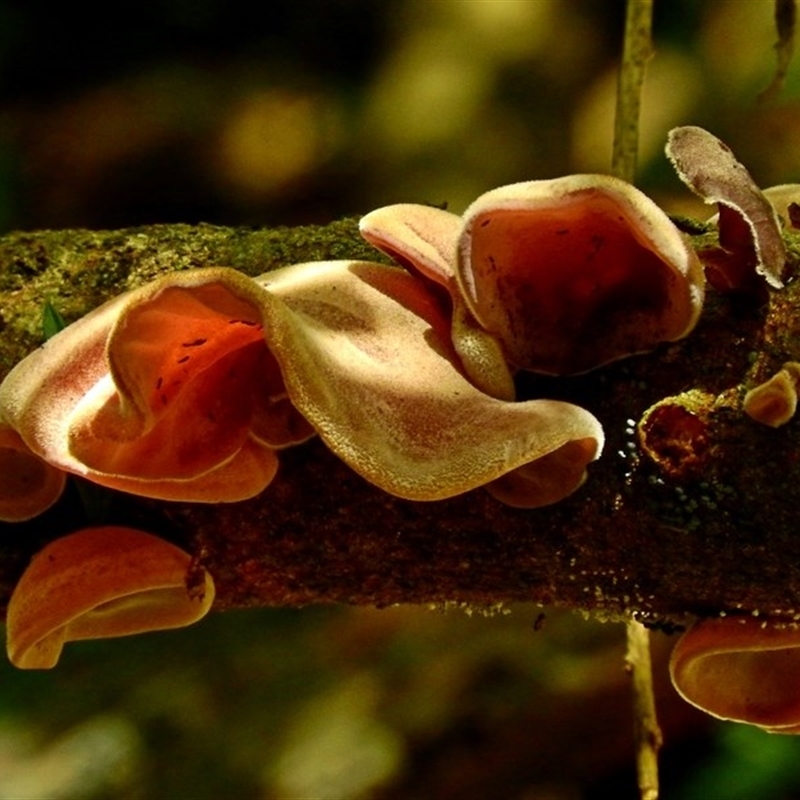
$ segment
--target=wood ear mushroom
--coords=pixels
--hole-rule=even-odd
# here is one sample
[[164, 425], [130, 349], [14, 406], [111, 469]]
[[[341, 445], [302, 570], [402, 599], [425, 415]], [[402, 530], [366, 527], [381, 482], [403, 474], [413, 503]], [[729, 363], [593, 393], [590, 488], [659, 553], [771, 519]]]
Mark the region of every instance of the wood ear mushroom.
[[770, 625], [757, 618], [725, 617], [701, 620], [681, 636], [673, 651], [670, 663], [670, 672], [673, 684], [684, 699], [711, 715], [722, 719], [747, 723], [772, 733], [800, 733], [800, 629], [788, 625], [781, 627]]
[[203, 568], [193, 566], [190, 555], [168, 542], [141, 531], [124, 527], [108, 526], [86, 529], [55, 540], [34, 556], [15, 588], [8, 606], [7, 621], [7, 651], [12, 664], [23, 669], [48, 669], [57, 663], [64, 645], [70, 641], [116, 637], [151, 631], [181, 627], [194, 623], [207, 613], [214, 601], [214, 585], [211, 577]]

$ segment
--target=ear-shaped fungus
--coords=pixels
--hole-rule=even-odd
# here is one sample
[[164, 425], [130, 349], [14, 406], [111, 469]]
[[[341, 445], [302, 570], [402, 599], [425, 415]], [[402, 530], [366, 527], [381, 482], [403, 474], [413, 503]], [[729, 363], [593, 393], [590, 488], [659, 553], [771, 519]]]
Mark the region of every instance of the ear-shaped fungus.
[[15, 666], [28, 669], [46, 669], [56, 665], [65, 642], [123, 636], [148, 631], [182, 627], [197, 621], [207, 613], [214, 599], [214, 585], [209, 573], [193, 564], [190, 556], [172, 544], [144, 532], [124, 527], [98, 527], [84, 530], [53, 541], [35, 556], [14, 589], [7, 612], [7, 647], [9, 658]]
[[14, 429], [0, 420], [0, 520], [8, 522], [21, 522], [36, 516], [43, 512], [59, 499], [64, 489], [66, 476], [64, 472], [51, 466], [32, 454]]
[[460, 362], [450, 340], [450, 315], [420, 281], [404, 270], [365, 262], [327, 262], [292, 266], [263, 276], [258, 280], [266, 287], [265, 335], [280, 364], [292, 404], [312, 423], [329, 448], [369, 481], [395, 495], [420, 501], [446, 498], [486, 484], [507, 473], [560, 450], [569, 467], [562, 470], [562, 479], [543, 491], [532, 481], [527, 505], [542, 505], [565, 497], [581, 484], [586, 464], [598, 456], [603, 440], [602, 428], [590, 413], [569, 403], [545, 399], [516, 403], [495, 399], [476, 388], [461, 372]]
[[[216, 268], [171, 274], [111, 302], [58, 334], [14, 369], [0, 388], [0, 410], [31, 450], [52, 465], [124, 491], [160, 498], [220, 502], [252, 497], [269, 483], [278, 465], [274, 450], [318, 432], [333, 451], [366, 478], [387, 492], [412, 499], [440, 499], [492, 482], [504, 474], [558, 452], [558, 479], [544, 481], [527, 465], [522, 503], [540, 506], [570, 494], [582, 481], [586, 464], [598, 456], [604, 439], [600, 425], [590, 413], [569, 403], [545, 400], [511, 403], [485, 393], [467, 379], [450, 338], [451, 308], [429, 283], [401, 269], [365, 262], [323, 262], [291, 266], [252, 280], [232, 270]], [[511, 379], [492, 338], [487, 369]]]
[[755, 618], [724, 618], [701, 620], [681, 636], [672, 653], [670, 671], [674, 686], [684, 699], [715, 717], [751, 724], [773, 733], [800, 733], [800, 631], [795, 627], [775, 627]]
[[583, 372], [630, 355], [651, 350], [661, 342], [677, 340], [692, 330], [701, 310], [705, 283], [701, 265], [677, 228], [650, 199], [625, 182], [604, 175], [574, 175], [554, 180], [534, 181], [502, 187], [480, 196], [461, 217], [437, 209], [405, 204], [380, 208], [361, 219], [360, 230], [366, 239], [400, 263], [447, 287], [453, 303], [452, 339], [471, 381], [496, 397], [507, 397], [512, 390], [509, 374], [497, 365], [503, 360], [518, 368], [558, 375]]
[[455, 271], [467, 305], [482, 327], [498, 338], [511, 364], [520, 368], [555, 375], [579, 373], [685, 336], [695, 325], [703, 303], [704, 279], [699, 260], [672, 222], [649, 198], [627, 183], [604, 175], [573, 175], [558, 179], [528, 182], [502, 187], [482, 195], [465, 211]]
[[32, 452], [52, 465], [110, 487], [152, 497], [213, 502], [238, 500], [257, 494], [270, 482], [278, 466], [274, 449], [307, 438], [314, 433], [287, 400], [278, 366], [263, 340], [260, 313], [262, 292], [254, 282], [232, 269], [216, 268], [174, 273], [114, 299], [60, 332], [13, 369], [0, 387], [0, 412]]
[[460, 216], [444, 210], [416, 204], [398, 204], [377, 209], [364, 216], [359, 223], [360, 233], [366, 240], [391, 257], [403, 267], [418, 271], [430, 279], [448, 288], [452, 294], [455, 289], [455, 271], [454, 257], [462, 223]]

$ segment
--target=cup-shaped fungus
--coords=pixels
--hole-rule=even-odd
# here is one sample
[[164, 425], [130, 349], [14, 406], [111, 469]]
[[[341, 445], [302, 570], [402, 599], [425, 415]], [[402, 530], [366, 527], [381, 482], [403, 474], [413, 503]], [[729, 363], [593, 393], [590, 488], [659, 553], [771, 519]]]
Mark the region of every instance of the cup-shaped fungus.
[[690, 703], [718, 718], [751, 724], [773, 733], [800, 733], [800, 629], [790, 626], [781, 627], [769, 625], [757, 618], [726, 617], [701, 620], [681, 636], [672, 653], [670, 664], [672, 682], [679, 694]]
[[64, 329], [15, 367], [0, 386], [0, 414], [17, 432], [30, 452], [52, 465], [110, 487], [157, 498], [214, 502], [238, 500], [256, 495], [270, 482], [277, 468], [275, 449], [308, 438], [314, 432], [288, 402], [278, 366], [263, 340], [260, 310], [262, 292], [254, 282], [232, 269], [216, 268], [173, 273], [118, 297]]
[[214, 599], [214, 584], [208, 572], [192, 563], [191, 557], [179, 548], [159, 538], [135, 529], [111, 526], [86, 529], [53, 541], [34, 557], [13, 591], [7, 614], [7, 649], [10, 660], [17, 667], [28, 669], [46, 669], [55, 666], [66, 642], [124, 636], [142, 632], [183, 627], [197, 621], [207, 613]]
[[623, 181], [605, 175], [573, 175], [558, 179], [528, 182], [502, 187], [482, 195], [466, 211], [458, 247], [457, 276], [468, 306], [482, 327], [497, 337], [514, 367], [555, 375], [579, 373], [628, 356], [654, 349], [660, 343], [680, 339], [692, 330], [701, 312], [704, 290], [703, 270], [691, 247], [662, 210], [644, 194]]
[[[557, 375], [579, 373], [683, 337], [694, 327], [701, 310], [704, 292], [702, 268], [690, 246], [668, 217], [649, 198], [627, 183], [605, 175], [574, 175], [553, 180], [533, 181], [501, 187], [479, 197], [460, 218], [443, 211], [410, 205], [391, 206], [368, 214], [361, 222], [362, 235], [401, 263], [448, 287], [454, 300], [453, 341], [460, 355], [466, 349], [465, 368], [472, 377], [471, 348], [462, 346], [462, 335], [479, 330], [493, 338], [512, 367]], [[491, 346], [481, 339], [478, 352], [491, 361]], [[468, 316], [458, 309], [464, 303]]]
[[292, 266], [260, 277], [267, 292], [264, 333], [281, 366], [289, 397], [331, 450], [369, 481], [388, 492], [407, 499], [430, 500], [446, 498], [486, 484], [522, 466], [530, 472], [538, 460], [550, 456], [550, 467], [559, 464], [559, 481], [528, 480], [520, 504], [537, 506], [563, 499], [581, 484], [587, 464], [598, 456], [604, 440], [601, 425], [588, 411], [566, 402], [547, 400], [508, 402], [484, 393], [466, 378], [450, 338], [450, 311], [430, 292], [427, 284], [402, 269], [369, 263], [340, 261]]
[[646, 410], [636, 426], [641, 451], [664, 472], [677, 479], [699, 475], [707, 465], [712, 449], [711, 421], [715, 405], [715, 396], [698, 389], [693, 389], [680, 395], [664, 398]]

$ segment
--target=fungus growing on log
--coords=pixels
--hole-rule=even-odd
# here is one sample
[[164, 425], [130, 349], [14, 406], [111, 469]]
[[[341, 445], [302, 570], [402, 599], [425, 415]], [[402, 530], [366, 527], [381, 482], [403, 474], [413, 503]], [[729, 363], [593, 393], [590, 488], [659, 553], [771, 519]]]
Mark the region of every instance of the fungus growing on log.
[[645, 412], [637, 425], [638, 440], [644, 454], [666, 474], [674, 478], [686, 478], [700, 474], [708, 459], [711, 443], [709, 432], [709, 417], [714, 407], [715, 398], [707, 392], [692, 390], [677, 396], [665, 398], [652, 406]]
[[460, 360], [450, 340], [450, 315], [426, 284], [402, 269], [364, 262], [330, 262], [290, 266], [257, 279], [266, 288], [265, 335], [281, 366], [290, 399], [332, 451], [373, 484], [393, 494], [418, 501], [446, 498], [487, 484], [520, 467], [531, 471], [539, 458], [557, 459], [562, 479], [548, 484], [527, 481], [526, 505], [539, 506], [562, 499], [581, 485], [586, 465], [599, 455], [604, 440], [601, 425], [589, 412], [570, 403], [545, 399], [513, 402], [497, 399], [476, 388], [462, 372]]
[[700, 314], [705, 289], [702, 268], [691, 247], [663, 211], [644, 194], [623, 181], [605, 175], [573, 175], [558, 179], [514, 184], [485, 193], [466, 210], [458, 249], [457, 276], [468, 306], [479, 323], [498, 338], [514, 367], [555, 375], [580, 373], [628, 356], [652, 350], [660, 343], [680, 339], [692, 330]]
[[253, 280], [225, 267], [173, 273], [114, 300], [60, 332], [13, 369], [0, 387], [0, 412], [34, 455], [56, 468], [123, 491], [163, 499], [214, 502], [235, 501], [256, 495], [273, 479], [278, 463], [275, 449], [302, 441], [317, 431], [330, 449], [369, 481], [388, 492], [410, 499], [431, 500], [453, 496], [493, 481], [511, 471], [559, 451], [560, 487], [527, 480], [527, 505], [543, 505], [570, 494], [582, 482], [586, 465], [598, 456], [604, 442], [601, 426], [589, 412], [569, 403], [547, 400], [512, 403], [484, 393], [465, 377], [449, 336], [450, 310], [429, 282], [398, 268], [366, 262], [339, 261], [293, 265]]
[[[404, 265], [409, 265], [449, 288], [456, 308], [464, 304], [475, 324], [498, 342], [510, 367], [557, 375], [580, 373], [683, 337], [694, 327], [702, 307], [704, 288], [703, 270], [691, 247], [662, 210], [629, 183], [604, 175], [574, 175], [552, 180], [533, 181], [501, 187], [479, 197], [460, 218], [443, 211], [405, 204], [379, 209], [361, 220], [362, 235]], [[453, 338], [457, 351], [462, 333], [461, 326], [453, 324]], [[465, 369], [472, 375], [469, 359], [465, 359]]]

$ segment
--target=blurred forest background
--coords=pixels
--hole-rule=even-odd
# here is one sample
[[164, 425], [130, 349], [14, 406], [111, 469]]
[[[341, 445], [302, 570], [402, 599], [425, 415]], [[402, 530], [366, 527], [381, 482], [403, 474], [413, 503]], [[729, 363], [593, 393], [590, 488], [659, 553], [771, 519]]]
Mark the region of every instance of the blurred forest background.
[[[261, 225], [320, 223], [396, 201], [443, 203], [457, 213], [482, 192], [507, 182], [609, 169], [615, 84], [624, 12], [623, 0], [277, 0], [268, 6], [235, 0], [166, 0], [151, 4], [119, 2], [104, 15], [85, 4], [0, 0], [0, 231], [71, 227], [112, 228], [171, 222]], [[519, 606], [488, 616], [429, 609], [270, 609], [211, 616], [193, 629], [111, 642], [71, 644], [52, 673], [24, 673], [0, 664], [0, 798], [177, 799], [313, 798], [582, 800], [636, 797], [628, 684], [623, 670], [624, 628], [566, 612]], [[671, 211], [707, 214], [678, 183], [662, 153], [667, 130], [677, 124], [702, 124], [731, 145], [762, 186], [800, 180], [800, 67], [793, 65], [780, 98], [767, 106], [756, 101], [773, 74], [775, 33], [772, 0], [656, 0], [655, 49], [645, 93], [639, 185]], [[661, 634], [653, 637], [657, 692], [666, 745], [662, 755], [663, 797], [680, 800], [787, 800], [800, 796], [800, 742], [714, 721], [681, 702], [669, 685], [665, 667], [671, 642]]]

